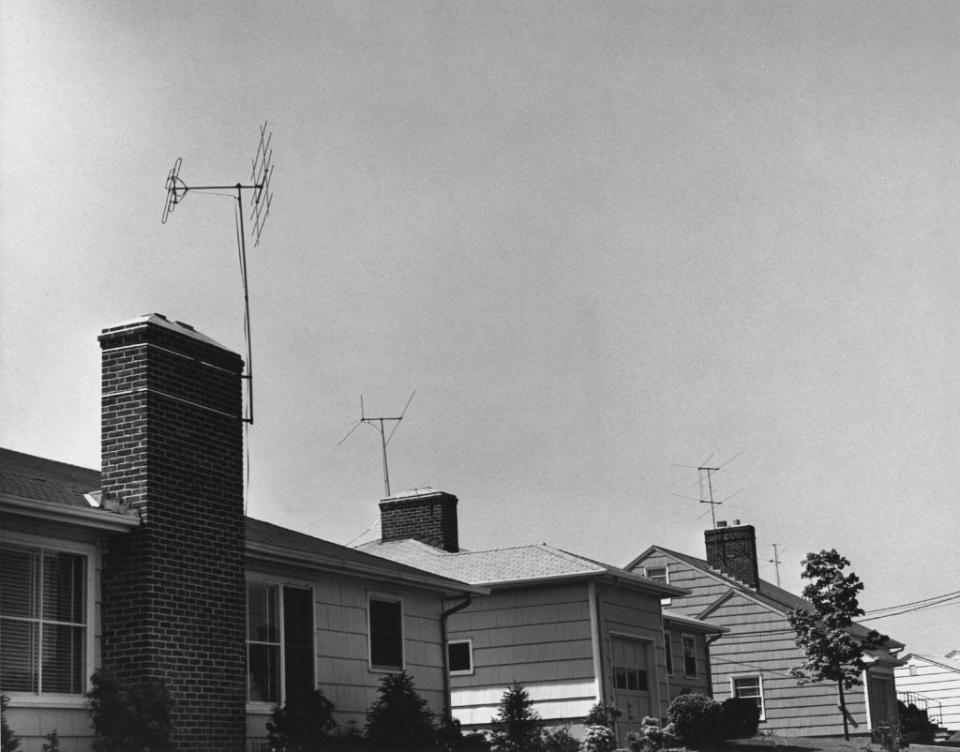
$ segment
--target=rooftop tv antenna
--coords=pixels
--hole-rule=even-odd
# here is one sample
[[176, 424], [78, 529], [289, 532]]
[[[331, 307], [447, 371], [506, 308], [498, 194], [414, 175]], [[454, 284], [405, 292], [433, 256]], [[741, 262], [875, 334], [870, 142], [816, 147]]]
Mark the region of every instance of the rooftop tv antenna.
[[256, 152], [251, 164], [250, 184], [238, 183], [231, 185], [187, 185], [180, 176], [182, 157], [177, 158], [165, 181], [166, 197], [161, 222], [165, 224], [169, 216], [191, 191], [210, 193], [222, 191], [236, 191], [236, 203], [235, 220], [237, 228], [237, 242], [244, 301], [244, 335], [246, 347], [246, 372], [242, 377], [247, 382], [247, 415], [241, 419], [246, 423], [253, 424], [252, 348], [246, 250], [246, 235], [244, 227], [243, 191], [250, 191], [249, 218], [251, 225], [250, 235], [255, 245], [259, 246], [262, 232], [271, 207], [273, 195], [271, 185], [274, 168], [272, 161], [272, 132], [267, 132], [267, 122], [260, 125], [260, 136]]
[[[711, 476], [745, 452], [741, 451], [725, 462], [717, 466], [710, 466], [706, 465], [716, 452], [711, 453], [702, 465], [695, 467], [698, 472], [698, 482], [699, 496], [695, 499], [677, 494], [672, 495], [709, 505], [713, 529], [717, 529], [716, 507], [741, 492], [737, 491], [720, 501], [714, 500], [713, 480]], [[694, 467], [684, 465], [674, 465], [678, 467]]]
[[[395, 417], [367, 417], [364, 411], [363, 396], [360, 397], [361, 409], [361, 418], [336, 445], [340, 446], [361, 424], [369, 424], [380, 432], [381, 441], [385, 496], [389, 498], [391, 494], [388, 467], [387, 452], [386, 448], [396, 431], [416, 393], [415, 389], [411, 394], [399, 416]], [[384, 425], [389, 422], [395, 423], [388, 436]]]
[[767, 561], [771, 563], [775, 564], [775, 569], [777, 586], [780, 587], [781, 585], [780, 568], [781, 561], [778, 554], [778, 544], [774, 543], [775, 544], [771, 544], [774, 551], [773, 559]]

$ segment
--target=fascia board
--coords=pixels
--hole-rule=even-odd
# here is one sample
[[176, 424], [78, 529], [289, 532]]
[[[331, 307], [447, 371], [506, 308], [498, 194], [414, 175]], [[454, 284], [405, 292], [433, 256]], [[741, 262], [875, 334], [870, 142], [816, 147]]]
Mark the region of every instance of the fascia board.
[[139, 515], [114, 513], [96, 508], [87, 509], [50, 502], [4, 494], [0, 494], [0, 512], [5, 512], [16, 516], [100, 530], [107, 532], [126, 532], [141, 525]]

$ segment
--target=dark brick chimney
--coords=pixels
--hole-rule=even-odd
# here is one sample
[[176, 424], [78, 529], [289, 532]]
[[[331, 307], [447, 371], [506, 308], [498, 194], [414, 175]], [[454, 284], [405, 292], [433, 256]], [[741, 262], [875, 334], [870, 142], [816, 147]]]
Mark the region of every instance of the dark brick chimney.
[[381, 521], [381, 540], [385, 542], [406, 539], [414, 539], [431, 546], [451, 552], [459, 551], [457, 506], [458, 500], [454, 495], [432, 489], [420, 489], [394, 495], [380, 501]]
[[754, 589], [758, 589], [759, 581], [755, 529], [750, 525], [738, 525], [729, 528], [725, 522], [718, 522], [718, 528], [705, 531], [705, 540], [707, 560], [712, 567], [744, 583]]
[[244, 749], [245, 743], [245, 617], [243, 455], [241, 357], [184, 324], [153, 314], [104, 330], [99, 339], [102, 351], [102, 488], [104, 499], [129, 504], [140, 512], [142, 523], [134, 532], [105, 541], [102, 577], [102, 667], [130, 688], [151, 680], [165, 680], [173, 700], [173, 748], [179, 752]]

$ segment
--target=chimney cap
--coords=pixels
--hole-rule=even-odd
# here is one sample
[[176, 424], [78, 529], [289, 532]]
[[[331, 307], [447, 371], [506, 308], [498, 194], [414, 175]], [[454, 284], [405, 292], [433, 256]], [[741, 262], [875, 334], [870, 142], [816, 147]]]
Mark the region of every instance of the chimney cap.
[[716, 522], [717, 528], [724, 528], [728, 525], [727, 521], [723, 520], [720, 520]]
[[121, 330], [137, 328], [143, 326], [154, 325], [180, 334], [213, 346], [219, 349], [232, 353], [233, 351], [208, 336], [197, 331], [192, 325], [179, 321], [170, 321], [167, 316], [155, 312], [148, 314], [144, 314], [140, 316], [103, 329], [100, 335], [107, 335]]

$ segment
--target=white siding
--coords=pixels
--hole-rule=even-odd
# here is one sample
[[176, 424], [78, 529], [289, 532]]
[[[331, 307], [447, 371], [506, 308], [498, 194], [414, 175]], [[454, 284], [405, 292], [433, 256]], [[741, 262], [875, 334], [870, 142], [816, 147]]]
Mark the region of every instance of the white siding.
[[[939, 718], [942, 725], [951, 730], [960, 730], [960, 661], [953, 661], [949, 658], [938, 658], [936, 664], [918, 656], [910, 656], [906, 665], [895, 668], [897, 691], [916, 693], [927, 700], [928, 714], [932, 721]], [[914, 701], [921, 709], [924, 704]], [[956, 668], [951, 668], [951, 663], [956, 663]]]

